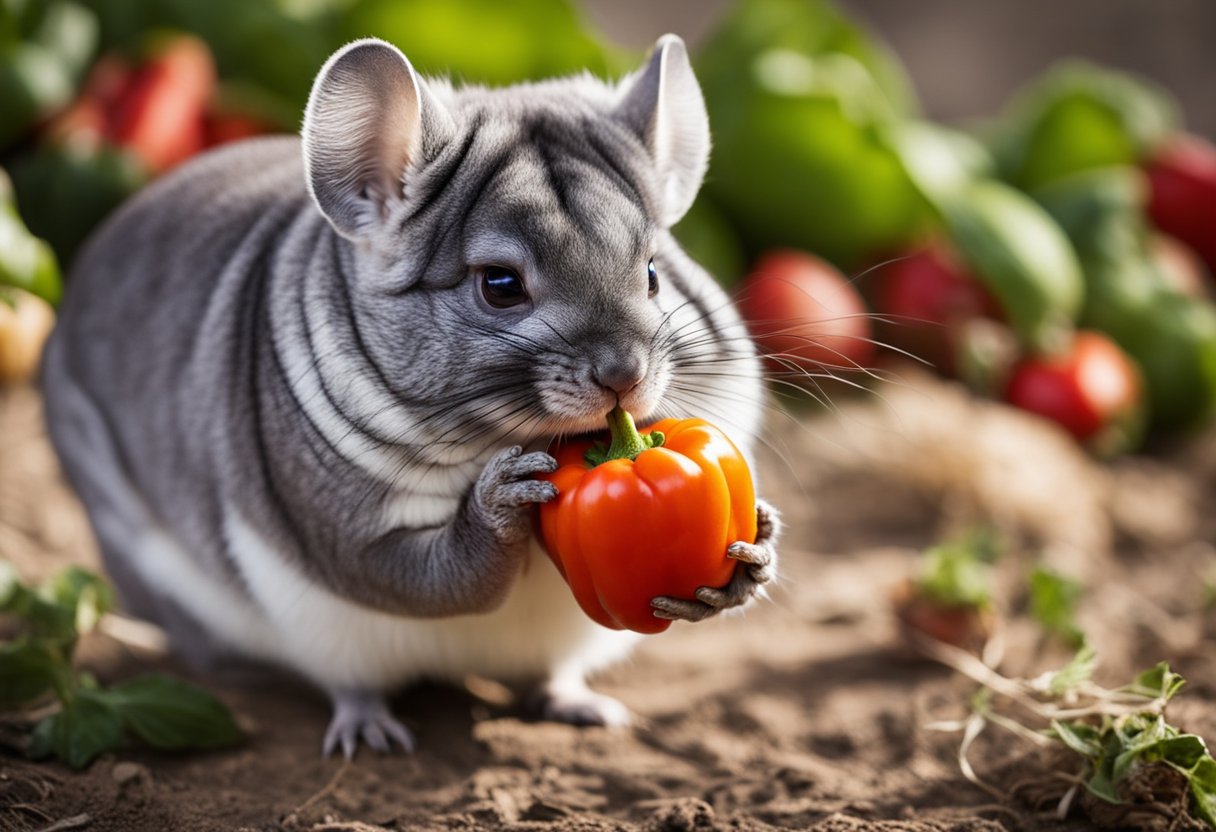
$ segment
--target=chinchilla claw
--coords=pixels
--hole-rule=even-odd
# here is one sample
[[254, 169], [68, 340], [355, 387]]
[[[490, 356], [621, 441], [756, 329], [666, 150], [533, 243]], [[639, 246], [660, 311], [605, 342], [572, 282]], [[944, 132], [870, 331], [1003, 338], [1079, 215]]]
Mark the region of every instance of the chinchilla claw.
[[516, 457], [510, 464], [509, 472], [521, 479], [540, 473], [550, 473], [557, 469], [557, 462], [550, 454], [543, 452], [533, 452]]
[[771, 547], [765, 545], [751, 544], [741, 541], [729, 545], [727, 552], [729, 557], [744, 563], [755, 566], [767, 566], [773, 559], [773, 552]]
[[718, 610], [701, 602], [674, 598], [663, 596], [659, 596], [651, 600], [651, 606], [655, 616], [667, 620], [683, 620], [693, 622], [700, 621], [713, 615]]
[[505, 486], [504, 491], [509, 495], [508, 501], [516, 505], [524, 505], [530, 503], [545, 503], [555, 498], [558, 494], [556, 487], [551, 483], [543, 481], [522, 481]]

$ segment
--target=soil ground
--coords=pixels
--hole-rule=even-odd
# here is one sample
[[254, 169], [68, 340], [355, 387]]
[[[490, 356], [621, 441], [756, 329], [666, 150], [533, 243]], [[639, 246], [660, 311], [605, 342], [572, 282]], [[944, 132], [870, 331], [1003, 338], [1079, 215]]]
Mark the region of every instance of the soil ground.
[[[320, 757], [319, 744], [330, 713], [322, 696], [286, 678], [250, 686], [198, 679], [229, 703], [250, 736], [237, 750], [172, 756], [133, 749], [106, 755], [82, 773], [0, 751], [0, 831], [80, 829], [103, 832], [183, 830], [626, 830], [1041, 830], [1094, 828], [1077, 807], [1064, 821], [1054, 817], [1054, 799], [1034, 806], [1025, 784], [1044, 781], [1047, 763], [1013, 735], [990, 728], [968, 755], [988, 791], [965, 780], [956, 760], [960, 735], [931, 729], [932, 722], [963, 717], [975, 685], [947, 667], [913, 655], [902, 640], [888, 600], [893, 587], [916, 570], [921, 548], [980, 521], [997, 526], [1010, 546], [998, 566], [1005, 672], [1031, 676], [1067, 659], [1025, 616], [1025, 573], [1040, 558], [1084, 580], [1080, 622], [1099, 650], [1098, 681], [1119, 685], [1136, 671], [1165, 658], [1190, 681], [1169, 714], [1182, 728], [1216, 739], [1216, 662], [1205, 638], [1203, 581], [1216, 565], [1216, 435], [1200, 436], [1109, 465], [1095, 463], [1050, 427], [907, 370], [876, 395], [818, 413], [774, 414], [759, 465], [764, 494], [785, 513], [781, 583], [768, 600], [740, 615], [674, 628], [645, 642], [630, 661], [593, 680], [595, 688], [622, 699], [638, 717], [629, 729], [578, 728], [535, 721], [505, 688], [474, 678], [461, 688], [424, 685], [401, 692], [392, 705], [419, 739], [413, 755], [380, 756], [363, 751], [350, 763]], [[41, 428], [40, 401], [31, 388], [0, 391], [0, 552], [32, 579], [71, 563], [96, 564], [93, 545], [78, 505], [63, 484]], [[105, 681], [178, 666], [101, 636], [83, 643], [79, 661]], [[1167, 813], [1160, 828], [1187, 828], [1185, 819]]]

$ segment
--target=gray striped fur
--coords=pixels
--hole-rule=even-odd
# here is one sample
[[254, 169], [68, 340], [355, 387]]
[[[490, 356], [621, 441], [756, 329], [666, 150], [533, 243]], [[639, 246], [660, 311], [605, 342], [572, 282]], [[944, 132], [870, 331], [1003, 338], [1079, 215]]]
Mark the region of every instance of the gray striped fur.
[[[703, 110], [682, 46], [669, 40], [640, 74], [613, 85], [584, 76], [494, 90], [422, 80], [385, 45], [353, 44], [321, 72], [305, 127], [306, 154], [295, 137], [259, 139], [211, 152], [158, 181], [117, 212], [80, 256], [44, 366], [50, 430], [69, 476], [90, 512], [110, 570], [132, 610], [167, 625], [184, 648], [202, 654], [225, 648], [286, 662], [328, 686], [380, 684], [381, 676], [354, 668], [344, 677], [282, 648], [292, 636], [266, 600], [264, 551], [274, 551], [284, 591], [321, 592], [339, 608], [413, 619], [483, 614], [504, 604], [523, 569], [552, 569], [529, 554], [531, 502], [547, 497], [529, 478], [544, 459], [504, 452], [515, 445], [536, 451], [554, 436], [600, 428], [617, 395], [594, 382], [595, 372], [625, 359], [644, 362], [646, 378], [623, 398], [639, 419], [695, 414], [721, 425], [745, 449], [758, 429], [761, 391], [758, 362], [733, 309], [708, 275], [679, 249], [668, 230], [696, 195], [709, 149]], [[533, 301], [515, 309], [493, 310], [479, 299], [477, 265], [511, 265], [524, 276]], [[662, 288], [648, 298], [647, 261], [654, 257]]]

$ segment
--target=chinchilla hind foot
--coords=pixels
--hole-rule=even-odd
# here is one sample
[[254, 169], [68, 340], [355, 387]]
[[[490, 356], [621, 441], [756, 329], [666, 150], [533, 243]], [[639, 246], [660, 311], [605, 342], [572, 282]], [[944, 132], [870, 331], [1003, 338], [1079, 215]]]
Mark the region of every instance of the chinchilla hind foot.
[[411, 732], [391, 714], [384, 700], [379, 694], [365, 691], [342, 690], [330, 692], [334, 710], [332, 719], [324, 737], [322, 752], [326, 758], [340, 747], [347, 760], [353, 757], [361, 740], [380, 753], [390, 753], [395, 743], [407, 752], [414, 752], [416, 742]]
[[632, 715], [625, 705], [612, 697], [592, 691], [582, 680], [550, 680], [538, 686], [528, 701], [529, 708], [544, 720], [584, 726], [626, 727], [632, 723]]

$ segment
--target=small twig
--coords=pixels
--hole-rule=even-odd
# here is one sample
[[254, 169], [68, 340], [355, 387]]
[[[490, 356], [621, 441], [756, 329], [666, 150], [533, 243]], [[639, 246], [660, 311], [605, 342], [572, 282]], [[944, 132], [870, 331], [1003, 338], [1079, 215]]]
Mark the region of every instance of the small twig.
[[1000, 790], [981, 780], [972, 767], [967, 757], [970, 747], [986, 727], [986, 719], [980, 714], [976, 713], [971, 715], [965, 723], [964, 732], [958, 751], [958, 763], [963, 776], [969, 781], [1000, 800], [1003, 796]]
[[90, 815], [86, 814], [81, 814], [73, 817], [66, 818], [38, 831], [41, 832], [61, 832], [65, 830], [77, 829], [91, 824], [92, 820]]
[[998, 713], [989, 711], [984, 713], [985, 717], [993, 723], [1014, 733], [1026, 740], [1041, 747], [1051, 747], [1056, 745], [1056, 741], [1047, 736]]
[[1001, 675], [972, 654], [958, 647], [915, 633], [911, 633], [915, 646], [927, 656], [959, 672], [993, 691], [1010, 697], [1019, 701], [1033, 701], [1028, 695], [1023, 685]]
[[21, 811], [38, 816], [40, 820], [47, 822], [51, 821], [51, 816], [43, 810], [32, 804], [26, 803], [15, 803], [6, 808], [11, 811]]
[[1062, 797], [1056, 809], [1056, 815], [1058, 819], [1063, 820], [1067, 817], [1069, 811], [1074, 800], [1079, 793], [1082, 783], [1074, 783]]
[[296, 816], [310, 808], [333, 792], [349, 768], [352, 762], [352, 758], [346, 758], [324, 786], [298, 806], [287, 813], [284, 817], [284, 821]]
[[1039, 692], [1033, 683], [1007, 678], [970, 653], [958, 647], [914, 633], [916, 647], [929, 657], [944, 664], [994, 692], [1006, 696], [1041, 718], [1048, 720], [1066, 720], [1105, 715], [1114, 717], [1145, 712], [1162, 713], [1167, 701], [1162, 697], [1150, 699], [1123, 691], [1111, 691], [1091, 683], [1079, 687], [1076, 691], [1098, 701], [1086, 706], [1065, 708], [1035, 698]]

